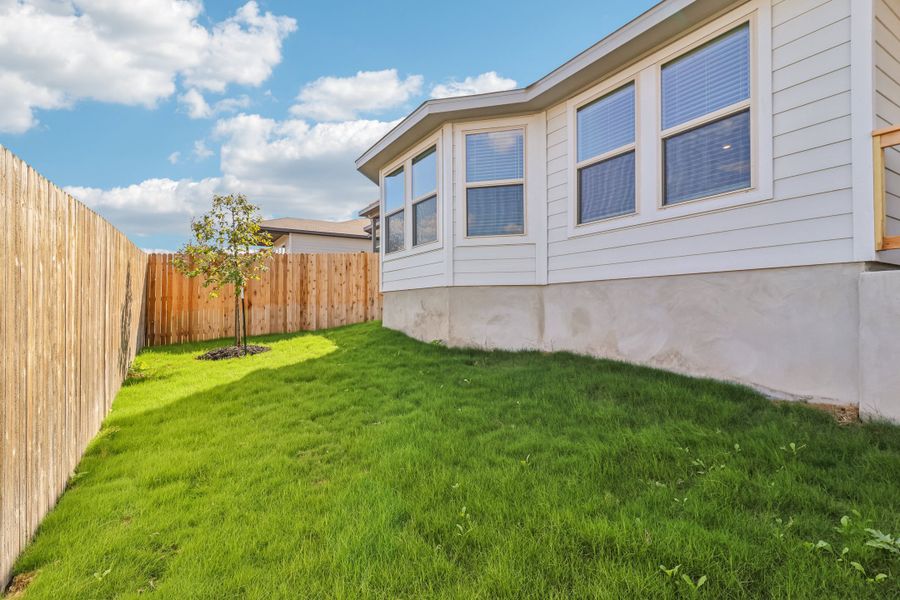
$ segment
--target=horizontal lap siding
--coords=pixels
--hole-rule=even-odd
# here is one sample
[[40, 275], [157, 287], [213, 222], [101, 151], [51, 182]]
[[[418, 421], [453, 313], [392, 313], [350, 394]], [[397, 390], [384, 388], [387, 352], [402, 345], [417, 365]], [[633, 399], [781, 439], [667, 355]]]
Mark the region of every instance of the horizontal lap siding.
[[443, 247], [400, 258], [386, 258], [382, 264], [382, 291], [391, 291], [444, 286], [447, 282], [445, 271], [445, 253]]
[[496, 246], [456, 247], [455, 264], [455, 285], [531, 285], [535, 284], [536, 252], [534, 244], [513, 244]]
[[[876, 0], [875, 9], [875, 60], [876, 64], [875, 79], [876, 124], [878, 128], [900, 125], [900, 6], [887, 0]], [[887, 216], [886, 235], [900, 235], [900, 147], [886, 150], [886, 210]]]
[[559, 105], [547, 111], [549, 279], [551, 283], [839, 262], [852, 260], [850, 77], [850, 0], [786, 0], [773, 4], [773, 163], [774, 199], [740, 207], [569, 239], [567, 229], [569, 200], [567, 121], [565, 105]]

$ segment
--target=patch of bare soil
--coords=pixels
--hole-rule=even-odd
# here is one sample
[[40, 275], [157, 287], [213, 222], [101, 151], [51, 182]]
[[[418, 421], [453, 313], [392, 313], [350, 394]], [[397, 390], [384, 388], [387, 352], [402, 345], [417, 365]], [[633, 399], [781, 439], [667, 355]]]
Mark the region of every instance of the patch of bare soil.
[[859, 410], [857, 406], [835, 405], [829, 404], [809, 403], [814, 408], [827, 412], [831, 414], [839, 424], [844, 425], [859, 422]]
[[245, 347], [241, 346], [228, 346], [211, 350], [202, 355], [197, 357], [200, 360], [219, 360], [243, 357], [247, 355], [252, 355], [270, 351], [269, 347], [254, 345], [249, 345]]
[[23, 597], [26, 589], [30, 583], [34, 580], [38, 573], [37, 571], [33, 571], [29, 572], [21, 573], [15, 576], [7, 589], [5, 600], [10, 600]]
[[[804, 402], [806, 405], [818, 410], [829, 413], [840, 425], [849, 425], [860, 421], [858, 406], [838, 405], [823, 403]], [[777, 400], [778, 403], [787, 403], [792, 401]]]

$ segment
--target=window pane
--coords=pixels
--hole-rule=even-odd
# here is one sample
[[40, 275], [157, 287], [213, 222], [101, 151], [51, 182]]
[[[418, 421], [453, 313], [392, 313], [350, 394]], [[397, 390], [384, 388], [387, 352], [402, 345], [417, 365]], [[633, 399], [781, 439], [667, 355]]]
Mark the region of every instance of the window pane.
[[404, 172], [402, 168], [385, 177], [384, 183], [385, 187], [385, 211], [389, 212], [395, 209], [403, 207], [404, 203], [405, 185]]
[[608, 217], [632, 213], [635, 209], [635, 152], [629, 152], [579, 170], [578, 184], [579, 188], [579, 223], [585, 223]]
[[579, 162], [608, 152], [634, 142], [635, 136], [635, 107], [634, 84], [629, 85], [579, 109], [577, 113], [578, 157]]
[[466, 135], [466, 181], [473, 182], [512, 179], [519, 179], [523, 177], [523, 152], [524, 136], [521, 130], [506, 131], [472, 134]]
[[670, 204], [745, 188], [751, 185], [750, 159], [751, 151], [749, 110], [736, 114], [671, 137], [664, 141], [665, 179], [665, 203]]
[[385, 223], [386, 233], [385, 237], [386, 243], [385, 249], [386, 253], [395, 252], [404, 248], [404, 211], [400, 211], [385, 218]]
[[414, 205], [413, 210], [414, 214], [413, 226], [413, 246], [434, 241], [437, 239], [436, 198], [435, 196]]
[[418, 198], [436, 190], [436, 150], [434, 147], [413, 160], [412, 167], [412, 198]]
[[664, 66], [662, 70], [662, 110], [663, 130], [750, 98], [749, 50], [750, 46], [749, 25], [745, 25], [720, 37]]
[[524, 233], [524, 201], [522, 184], [504, 186], [473, 188], [467, 190], [467, 236], [482, 236], [520, 234]]

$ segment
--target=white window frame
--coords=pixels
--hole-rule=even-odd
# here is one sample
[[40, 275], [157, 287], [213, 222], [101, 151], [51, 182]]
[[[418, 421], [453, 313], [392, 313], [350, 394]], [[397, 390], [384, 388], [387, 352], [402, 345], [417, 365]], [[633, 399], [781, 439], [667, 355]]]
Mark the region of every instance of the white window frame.
[[[772, 51], [771, 4], [765, 0], [751, 0], [664, 47], [611, 77], [567, 100], [568, 203], [567, 236], [571, 238], [662, 222], [693, 215], [722, 211], [749, 204], [767, 201], [773, 199], [772, 80]], [[744, 24], [750, 25], [750, 74], [751, 90], [749, 104], [751, 127], [751, 187], [668, 205], [664, 205], [663, 138], [741, 110], [734, 105], [664, 131], [661, 127], [662, 120], [661, 69], [663, 65]], [[635, 171], [635, 212], [578, 225], [577, 172], [582, 163], [577, 162], [577, 109], [582, 106], [628, 83], [635, 80], [636, 108]]]
[[[454, 158], [454, 214], [455, 246], [480, 246], [526, 244], [537, 243], [546, 238], [546, 222], [539, 221], [545, 213], [546, 197], [546, 120], [544, 112], [520, 117], [508, 117], [453, 124]], [[502, 234], [494, 236], [468, 236], [467, 186], [476, 187], [485, 183], [492, 186], [501, 185], [505, 182], [518, 184], [520, 180], [511, 180], [467, 183], [466, 178], [466, 134], [513, 130], [521, 128], [524, 132], [523, 149], [523, 172], [524, 232], [520, 234]]]
[[[640, 193], [639, 189], [640, 157], [638, 138], [640, 115], [638, 103], [640, 98], [640, 85], [636, 77], [631, 77], [620, 80], [615, 79], [610, 83], [595, 89], [573, 105], [574, 124], [572, 129], [575, 133], [573, 146], [574, 176], [571, 180], [575, 202], [573, 215], [575, 228], [588, 229], [595, 225], [601, 225], [607, 222], [627, 218], [638, 213]], [[634, 85], [635, 121], [634, 140], [630, 143], [582, 161], [578, 161], [578, 137], [577, 120], [578, 112], [581, 108], [590, 104], [629, 85]], [[608, 216], [583, 223], [579, 223], [580, 211], [580, 187], [579, 173], [581, 169], [588, 167], [633, 151], [635, 155], [635, 205], [633, 211], [625, 214]]]
[[[386, 255], [393, 256], [405, 250], [407, 241], [405, 229], [407, 219], [406, 206], [407, 189], [409, 182], [408, 174], [404, 163], [387, 171], [382, 175], [381, 180], [382, 199], [381, 206], [382, 224], [385, 231], [389, 231], [386, 224], [388, 218], [400, 212], [404, 212], [404, 229], [403, 248], [390, 252], [385, 251]], [[403, 169], [404, 193], [404, 197], [403, 202], [400, 207], [393, 209], [389, 212], [387, 211], [386, 200], [386, 193], [385, 181], [389, 176], [393, 176], [399, 169]]]
[[[660, 128], [663, 102], [661, 84], [663, 67], [723, 35], [730, 33], [749, 23], [750, 46], [749, 51], [750, 97], [746, 99], [667, 129], [660, 129], [658, 146], [659, 156], [659, 183], [658, 206], [659, 210], [667, 210], [677, 206], [745, 193], [756, 188], [758, 181], [758, 170], [755, 166], [757, 153], [756, 148], [759, 142], [755, 130], [754, 91], [755, 87], [754, 64], [756, 60], [756, 46], [754, 42], [755, 21], [752, 15], [734, 23], [674, 54], [657, 64], [658, 79], [660, 83], [659, 102]], [[665, 142], [669, 139], [683, 133], [740, 113], [749, 111], [750, 122], [749, 126], [751, 147], [750, 155], [751, 167], [751, 181], [749, 187], [699, 197], [670, 204], [665, 204]]]
[[415, 225], [415, 209], [417, 205], [432, 198], [435, 198], [436, 219], [440, 212], [437, 197], [439, 193], [440, 182], [437, 174], [440, 169], [440, 156], [437, 141], [432, 147], [427, 147], [421, 152], [412, 156], [409, 160], [410, 170], [410, 185], [412, 186], [413, 167], [415, 159], [432, 149], [435, 156], [435, 164], [436, 176], [434, 189], [417, 197], [412, 197], [413, 190], [411, 186], [410, 193], [410, 201], [409, 205], [411, 222], [410, 232], [411, 232], [410, 244], [411, 248], [416, 249], [433, 244], [438, 241], [438, 237], [440, 233], [440, 221], [436, 221], [436, 239], [427, 242], [416, 244]]
[[[381, 233], [380, 246], [380, 253], [383, 263], [440, 248], [443, 244], [442, 226], [443, 220], [442, 210], [443, 152], [441, 131], [439, 130], [421, 141], [397, 159], [381, 170], [379, 177], [380, 187], [380, 203], [379, 228]], [[432, 197], [436, 198], [437, 235], [435, 240], [413, 246], [413, 206], [419, 202]], [[434, 191], [412, 199], [412, 161], [432, 147], [435, 149], [436, 173], [436, 186]], [[403, 206], [386, 213], [385, 178], [399, 169], [404, 168], [404, 199]], [[404, 249], [386, 253], [387, 242], [384, 233], [386, 229], [386, 218], [400, 211], [404, 210]]]
[[[462, 157], [462, 176], [463, 184], [461, 188], [462, 201], [464, 207], [463, 216], [463, 238], [479, 240], [498, 238], [520, 238], [527, 237], [528, 232], [526, 175], [527, 133], [525, 126], [502, 127], [468, 130], [462, 134], [462, 143], [459, 150]], [[469, 182], [467, 178], [466, 166], [467, 136], [482, 133], [522, 131], [522, 178], [503, 179]], [[522, 185], [523, 221], [523, 229], [521, 233], [471, 236], [468, 231], [468, 190], [473, 189], [508, 186]]]

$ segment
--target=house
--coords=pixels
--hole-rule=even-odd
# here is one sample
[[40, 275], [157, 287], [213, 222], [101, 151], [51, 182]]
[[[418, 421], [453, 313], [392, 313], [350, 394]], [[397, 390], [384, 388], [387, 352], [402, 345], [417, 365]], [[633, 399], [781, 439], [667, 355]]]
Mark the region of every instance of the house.
[[273, 238], [275, 251], [285, 253], [339, 253], [372, 251], [371, 234], [364, 229], [371, 221], [362, 218], [338, 222], [319, 220], [288, 218], [278, 218], [261, 222], [261, 229], [269, 233]]
[[368, 219], [370, 223], [364, 227], [364, 230], [372, 236], [372, 251], [376, 253], [380, 253], [380, 209], [381, 201], [380, 198], [374, 201], [358, 212], [360, 217]]
[[515, 349], [567, 350], [749, 384], [779, 397], [858, 406], [864, 415], [900, 416], [900, 270], [900, 196], [900, 153], [887, 148], [881, 167], [881, 145], [899, 141], [900, 134], [872, 131], [900, 124], [900, 8], [893, 0], [666, 0], [534, 83], [522, 89], [424, 102], [356, 161], [358, 169], [381, 188], [383, 324], [424, 340], [443, 340], [451, 345]]

